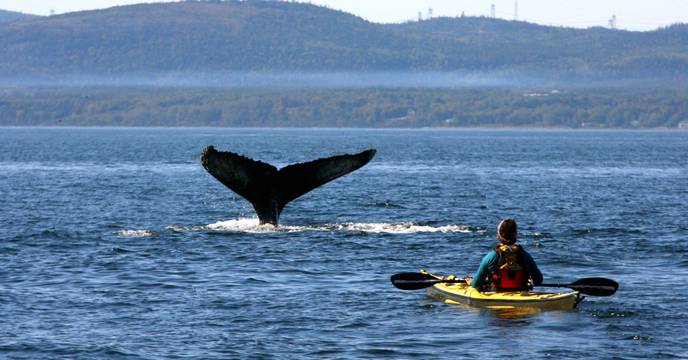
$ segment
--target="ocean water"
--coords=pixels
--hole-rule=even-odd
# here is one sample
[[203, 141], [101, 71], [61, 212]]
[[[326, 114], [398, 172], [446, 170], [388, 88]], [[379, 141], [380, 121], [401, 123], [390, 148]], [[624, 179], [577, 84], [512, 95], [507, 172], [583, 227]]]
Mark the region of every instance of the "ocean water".
[[[221, 359], [486, 358], [688, 358], [688, 132], [644, 131], [241, 129], [142, 129], [0, 128], [0, 358], [25, 359], [162, 359], [185, 358]], [[514, 217], [519, 224], [521, 242], [536, 260], [547, 282], [570, 282], [583, 277], [610, 277], [621, 284], [613, 297], [587, 297], [576, 310], [544, 312], [520, 316], [447, 304], [427, 297], [424, 291], [399, 291], [388, 282], [391, 274], [423, 268], [442, 274], [470, 275], [495, 242], [495, 226], [503, 217]], [[377, 155], [369, 164], [290, 203], [282, 214], [280, 227], [260, 226], [250, 205], [206, 173], [198, 160], [203, 146], [212, 145], [280, 166], [332, 155], [377, 148]]]

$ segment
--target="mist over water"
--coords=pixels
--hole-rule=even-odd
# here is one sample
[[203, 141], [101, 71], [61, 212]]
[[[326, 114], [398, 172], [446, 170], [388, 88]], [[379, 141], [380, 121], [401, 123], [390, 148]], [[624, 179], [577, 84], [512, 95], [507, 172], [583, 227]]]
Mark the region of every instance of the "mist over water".
[[11, 87], [145, 87], [188, 88], [255, 88], [278, 89], [303, 88], [341, 88], [364, 87], [399, 88], [432, 87], [439, 88], [454, 88], [496, 86], [511, 86], [518, 85], [517, 81], [512, 80], [503, 75], [467, 71], [467, 72], [302, 72], [232, 72], [181, 73], [124, 75], [105, 76], [101, 75], [53, 75], [38, 77], [27, 76], [23, 77], [7, 76], [0, 78], [0, 86]]
[[87, 88], [123, 88], [214, 89], [259, 89], [273, 91], [301, 89], [346, 89], [355, 88], [408, 89], [421, 88], [450, 90], [492, 88], [510, 89], [531, 88], [648, 90], [648, 88], [675, 89], [686, 89], [685, 83], [679, 79], [649, 74], [620, 78], [597, 76], [582, 76], [574, 74], [556, 74], [543, 70], [535, 72], [494, 71], [488, 72], [471, 70], [459, 71], [391, 71], [385, 72], [375, 71], [291, 72], [225, 72], [128, 74], [103, 75], [71, 74], [33, 76], [27, 75], [18, 76], [10, 75], [0, 76], [0, 91], [13, 89], [50, 88], [65, 90]]

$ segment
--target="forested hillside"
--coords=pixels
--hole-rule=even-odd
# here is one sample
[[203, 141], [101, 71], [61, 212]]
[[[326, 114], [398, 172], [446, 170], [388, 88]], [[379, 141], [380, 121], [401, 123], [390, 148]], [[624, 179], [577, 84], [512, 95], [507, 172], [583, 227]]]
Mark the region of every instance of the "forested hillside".
[[172, 73], [187, 74], [223, 71], [285, 72], [370, 71], [478, 71], [508, 77], [540, 76], [562, 80], [580, 78], [613, 79], [647, 77], [675, 77], [688, 75], [688, 26], [681, 25], [650, 32], [632, 32], [599, 28], [579, 29], [542, 26], [522, 22], [485, 18], [440, 18], [417, 22], [384, 25], [369, 22], [350, 14], [317, 6], [299, 3], [263, 1], [216, 1], [142, 4], [0, 23], [0, 76], [79, 74], [83, 75]]
[[677, 25], [648, 32], [633, 32], [600, 28], [583, 29], [543, 26], [524, 22], [472, 17], [442, 18], [396, 24], [376, 24], [347, 13], [304, 3], [265, 1], [219, 1], [215, 0], [131, 5], [45, 17], [28, 17], [0, 11], [0, 125], [221, 126], [348, 127], [405, 127], [518, 126], [585, 128], [674, 128], [688, 121], [688, 25]]

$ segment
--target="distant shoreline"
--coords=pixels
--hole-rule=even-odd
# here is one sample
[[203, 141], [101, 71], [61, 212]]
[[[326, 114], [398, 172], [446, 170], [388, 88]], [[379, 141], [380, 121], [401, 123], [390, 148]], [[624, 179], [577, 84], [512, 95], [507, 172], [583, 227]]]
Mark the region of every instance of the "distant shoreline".
[[176, 127], [281, 128], [497, 128], [598, 129], [676, 129], [688, 126], [688, 109], [683, 105], [687, 98], [682, 90], [634, 89], [563, 89], [536, 96], [522, 89], [389, 89], [367, 88], [357, 89], [237, 90], [161, 89], [157, 90], [97, 89], [57, 89], [30, 89], [0, 92], [0, 126], [51, 126]]

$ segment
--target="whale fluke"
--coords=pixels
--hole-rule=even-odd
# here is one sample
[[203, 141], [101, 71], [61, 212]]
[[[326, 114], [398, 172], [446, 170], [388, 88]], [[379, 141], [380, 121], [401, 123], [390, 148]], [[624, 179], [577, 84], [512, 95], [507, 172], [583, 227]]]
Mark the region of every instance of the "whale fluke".
[[260, 224], [268, 223], [278, 225], [279, 216], [287, 203], [326, 183], [356, 170], [368, 163], [375, 154], [376, 150], [371, 149], [355, 154], [341, 155], [318, 159], [308, 162], [289, 165], [279, 170], [272, 165], [234, 153], [217, 151], [213, 146], [208, 146], [202, 151], [201, 161], [204, 168], [214, 177], [230, 189], [244, 198], [252, 204], [259, 218]]

